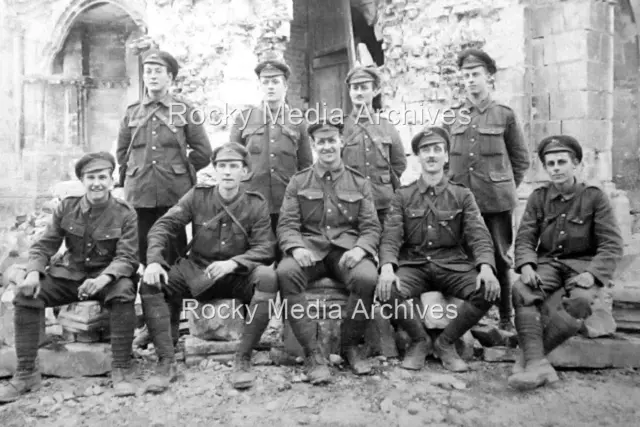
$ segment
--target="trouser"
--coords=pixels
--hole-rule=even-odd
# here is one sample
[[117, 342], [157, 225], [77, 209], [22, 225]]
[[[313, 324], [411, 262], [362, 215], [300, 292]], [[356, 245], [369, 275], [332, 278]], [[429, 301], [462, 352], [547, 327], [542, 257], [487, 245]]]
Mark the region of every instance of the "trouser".
[[508, 253], [512, 245], [513, 237], [512, 211], [505, 211], [496, 213], [483, 213], [482, 215], [485, 223], [491, 235], [493, 240], [496, 271], [496, 277], [500, 283], [501, 293], [500, 299], [498, 305], [501, 319], [510, 319], [512, 311], [512, 307], [510, 271], [513, 264], [512, 258]]
[[[160, 309], [161, 313], [168, 313], [170, 317], [169, 323], [162, 323], [158, 331], [150, 331], [152, 335], [163, 334], [169, 334], [174, 345], [178, 340], [180, 316], [182, 309], [183, 298], [193, 298], [191, 283], [204, 275], [204, 268], [187, 258], [181, 258], [170, 270], [167, 284], [163, 284], [160, 288], [143, 283], [140, 289], [141, 298], [145, 308], [145, 302], [151, 296], [163, 294], [164, 299]], [[278, 289], [275, 271], [269, 267], [260, 265], [247, 274], [230, 274], [221, 278], [203, 292], [197, 295], [195, 299], [199, 301], [206, 301], [216, 299], [225, 299], [229, 298], [238, 299], [244, 304], [249, 304], [254, 298], [255, 293], [260, 292], [263, 296], [268, 294], [270, 299], [275, 296]], [[199, 318], [208, 314], [195, 311]], [[146, 319], [152, 314], [144, 312]], [[170, 325], [170, 330], [164, 331], [167, 325]], [[147, 319], [147, 324], [151, 323]]]
[[[278, 266], [276, 271], [280, 290], [288, 311], [294, 310], [297, 304], [305, 304], [304, 292], [310, 282], [323, 277], [329, 277], [345, 285], [350, 294], [348, 300], [342, 328], [342, 349], [359, 344], [363, 340], [369, 313], [373, 304], [374, 294], [377, 281], [377, 269], [370, 257], [364, 257], [354, 268], [339, 267], [339, 261], [346, 250], [336, 247], [321, 261], [310, 267], [302, 268], [292, 256], [285, 256]], [[315, 327], [314, 319], [302, 318], [295, 314], [291, 314], [288, 319], [291, 323], [293, 332], [307, 354], [318, 350], [316, 338], [312, 335]], [[305, 322], [305, 328], [300, 326]]]
[[[168, 207], [145, 208], [135, 208], [138, 219], [139, 258], [141, 263], [146, 267], [147, 263], [147, 250], [148, 244], [147, 240], [148, 234], [154, 223], [166, 213], [172, 207]], [[163, 254], [164, 258], [169, 265], [173, 265], [179, 257], [184, 256], [184, 251], [187, 245], [187, 238], [185, 229], [181, 228], [168, 242]]]
[[[272, 214], [274, 213], [270, 214], [271, 220], [271, 224], [274, 235], [276, 238], [276, 242], [277, 240], [277, 232], [276, 234], [278, 219], [279, 221], [279, 214]], [[282, 258], [282, 252], [279, 245], [276, 245], [276, 249], [275, 260], [276, 263], [280, 261]]]
[[[40, 318], [45, 308], [61, 306], [79, 301], [78, 296], [78, 289], [85, 280], [76, 281], [58, 278], [45, 274], [40, 281], [40, 292], [36, 298], [28, 297], [21, 294], [16, 295], [13, 302], [15, 307], [15, 343], [19, 372], [30, 372], [34, 370], [38, 350], [40, 326]], [[110, 330], [113, 359], [112, 368], [128, 368], [130, 364], [132, 345], [136, 320], [134, 305], [136, 292], [137, 277], [131, 278], [122, 278], [105, 286], [102, 290], [90, 299], [98, 301], [110, 310]]]
[[385, 208], [383, 209], [378, 209], [377, 212], [378, 218], [381, 225], [382, 226], [384, 226], [384, 222], [387, 214], [389, 212], [389, 208]]

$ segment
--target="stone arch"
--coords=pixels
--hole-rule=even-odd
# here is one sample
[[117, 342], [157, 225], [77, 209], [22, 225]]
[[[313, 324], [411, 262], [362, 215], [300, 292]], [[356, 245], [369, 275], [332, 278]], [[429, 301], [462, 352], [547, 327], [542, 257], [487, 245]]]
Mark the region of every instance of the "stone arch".
[[613, 101], [613, 140], [612, 155], [613, 179], [619, 188], [640, 193], [640, 90], [640, 50], [638, 22], [634, 12], [640, 5], [640, 0], [619, 0], [615, 6], [614, 31], [614, 69], [613, 84], [614, 88]]
[[50, 40], [45, 46], [43, 50], [42, 61], [40, 67], [42, 74], [50, 74], [56, 55], [63, 47], [70, 30], [78, 16], [91, 7], [108, 4], [114, 5], [122, 9], [129, 14], [136, 25], [140, 28], [143, 33], [147, 34], [147, 28], [144, 16], [145, 4], [145, 0], [73, 0], [64, 10], [54, 25]]

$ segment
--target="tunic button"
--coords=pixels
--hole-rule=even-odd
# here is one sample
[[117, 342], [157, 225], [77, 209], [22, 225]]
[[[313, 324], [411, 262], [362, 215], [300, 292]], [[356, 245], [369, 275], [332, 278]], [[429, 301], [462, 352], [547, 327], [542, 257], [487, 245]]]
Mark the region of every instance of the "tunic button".
[[566, 217], [566, 214], [562, 214], [561, 216], [562, 218]]
[[370, 176], [365, 177], [370, 180]]
[[558, 261], [558, 258], [556, 257], [553, 258], [554, 261]]
[[366, 151], [368, 152], [371, 150], [368, 148], [366, 148]]
[[432, 227], [432, 225], [428, 225], [428, 227], [426, 228], [431, 229]]
[[90, 247], [91, 245], [91, 243], [88, 243], [87, 246]]
[[327, 229], [330, 229], [330, 226], [326, 226]]
[[327, 212], [330, 213], [331, 211], [331, 209], [328, 209]]
[[273, 125], [272, 124], [271, 129], [275, 129], [275, 126]]
[[156, 131], [152, 131], [152, 135], [156, 135], [158, 133]]
[[272, 171], [270, 172], [274, 172], [275, 169], [273, 168], [269, 169]]
[[428, 242], [428, 245], [431, 246], [433, 244], [430, 240], [430, 242]]
[[153, 162], [152, 160], [152, 164], [154, 164], [154, 165], [158, 162], [154, 160]]
[[274, 157], [275, 157], [275, 153], [274, 155], [273, 153], [269, 156]]
[[156, 150], [156, 146], [152, 146], [152, 150]]
[[85, 261], [89, 262], [90, 260], [90, 259], [88, 256]]
[[430, 256], [429, 256], [427, 256], [427, 260], [429, 260], [430, 262], [431, 258]]
[[152, 120], [155, 121], [158, 119], [154, 116]]
[[472, 125], [472, 127], [474, 130], [477, 126], [476, 125]]
[[561, 249], [564, 247], [561, 245], [559, 245], [558, 248]]
[[228, 224], [224, 223], [222, 225], [223, 227], [227, 227], [225, 226]]
[[469, 171], [473, 171], [474, 169], [475, 168], [471, 167], [470, 166]]
[[224, 245], [225, 245], [225, 241], [222, 241], [221, 244]]
[[276, 141], [273, 139], [271, 139], [270, 142], [272, 142], [272, 143]]
[[70, 230], [73, 230], [73, 227], [69, 227]]
[[565, 233], [564, 231], [560, 231], [561, 236], [562, 234], [566, 234]]
[[470, 153], [470, 156], [473, 157], [474, 155], [474, 153]]
[[473, 142], [475, 141], [475, 138], [471, 138], [470, 141]]
[[368, 166], [371, 164], [368, 162], [365, 163], [367, 167]]
[[349, 219], [350, 220], [354, 219], [350, 216]]

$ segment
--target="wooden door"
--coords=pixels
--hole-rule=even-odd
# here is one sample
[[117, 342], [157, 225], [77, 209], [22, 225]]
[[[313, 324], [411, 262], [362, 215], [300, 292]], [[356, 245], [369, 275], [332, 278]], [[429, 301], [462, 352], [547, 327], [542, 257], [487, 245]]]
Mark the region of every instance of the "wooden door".
[[[323, 115], [326, 109], [328, 115], [333, 114], [331, 109], [338, 108], [345, 112], [350, 112], [351, 105], [345, 80], [347, 73], [354, 63], [354, 52], [353, 35], [349, 0], [325, 0], [321, 2], [310, 2], [309, 9], [310, 79], [311, 92], [310, 109]], [[309, 118], [313, 119], [315, 115], [311, 114]]]

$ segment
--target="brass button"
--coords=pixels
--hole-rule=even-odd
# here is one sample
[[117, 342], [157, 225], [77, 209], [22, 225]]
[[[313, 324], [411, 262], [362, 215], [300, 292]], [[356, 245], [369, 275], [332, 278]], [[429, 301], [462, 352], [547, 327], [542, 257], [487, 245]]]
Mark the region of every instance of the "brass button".
[[470, 166], [469, 171], [473, 171], [474, 169], [475, 168], [471, 167]]

